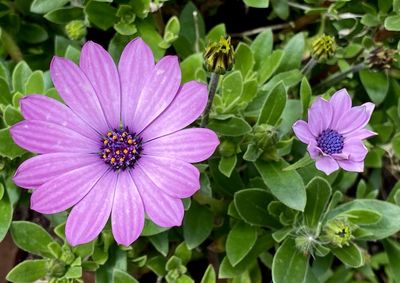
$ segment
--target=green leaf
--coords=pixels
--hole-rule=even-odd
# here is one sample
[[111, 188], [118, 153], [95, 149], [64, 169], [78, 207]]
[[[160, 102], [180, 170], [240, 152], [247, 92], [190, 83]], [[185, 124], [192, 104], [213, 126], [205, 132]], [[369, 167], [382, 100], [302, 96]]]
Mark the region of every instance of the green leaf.
[[20, 263], [11, 270], [7, 275], [6, 279], [11, 282], [25, 283], [26, 282], [34, 282], [45, 277], [48, 271], [48, 267], [49, 263], [48, 260], [43, 259], [41, 260], [26, 260]]
[[296, 248], [294, 240], [289, 237], [278, 249], [273, 259], [272, 268], [272, 277], [274, 283], [307, 283], [305, 282], [308, 266], [308, 257], [303, 254]]
[[300, 66], [303, 54], [303, 52], [305, 45], [304, 35], [302, 33], [298, 33], [298, 34], [292, 37], [287, 43], [284, 49], [284, 55], [282, 59], [282, 61], [278, 70], [278, 72], [282, 72], [287, 71], [294, 69], [298, 69]]
[[235, 58], [234, 69], [240, 71], [244, 79], [245, 78], [246, 78], [250, 71], [252, 70], [255, 63], [253, 53], [250, 47], [246, 44], [242, 42], [240, 42], [235, 52]]
[[331, 195], [331, 188], [328, 182], [320, 177], [314, 177], [308, 184], [306, 188], [307, 196], [307, 202], [306, 206], [304, 210], [304, 224], [310, 228], [317, 228], [319, 222], [329, 200]]
[[243, 0], [243, 1], [247, 6], [257, 8], [267, 8], [269, 5], [269, 0]]
[[3, 119], [4, 117], [4, 122], [9, 126], [11, 126], [17, 123], [18, 122], [23, 120], [23, 118], [19, 111], [14, 107], [10, 105], [8, 105], [4, 110]]
[[261, 65], [258, 74], [258, 80], [260, 84], [264, 83], [276, 72], [280, 65], [282, 61], [284, 54], [285, 53], [281, 50], [274, 50], [273, 53], [264, 59], [264, 61]]
[[389, 31], [400, 31], [400, 15], [392, 15], [394, 16], [390, 16], [385, 19], [384, 24], [385, 29]]
[[[13, 208], [7, 196], [3, 196], [0, 200], [0, 242], [3, 240], [6, 235], [11, 223], [13, 214]], [[2, 187], [4, 191], [4, 189], [3, 185], [0, 186]]]
[[334, 255], [341, 261], [345, 264], [351, 267], [356, 268], [361, 266], [364, 265], [365, 261], [364, 257], [361, 250], [354, 244], [350, 242], [349, 245], [341, 247], [332, 247], [331, 250]]
[[304, 118], [307, 114], [307, 113], [311, 99], [312, 94], [312, 90], [310, 85], [306, 77], [303, 77], [300, 87], [300, 98], [302, 109], [303, 116]]
[[250, 251], [256, 242], [257, 238], [257, 229], [254, 227], [242, 222], [238, 222], [232, 229], [228, 234], [226, 245], [226, 253], [229, 260], [232, 266], [236, 266]]
[[116, 13], [117, 9], [111, 6], [110, 4], [102, 2], [91, 1], [86, 5], [85, 9], [85, 13], [87, 14], [89, 21], [95, 25], [96, 26], [103, 30], [106, 30], [113, 26], [117, 19], [116, 17]]
[[17, 246], [23, 250], [36, 255], [41, 255], [47, 257], [53, 257], [48, 248], [48, 245], [54, 241], [47, 231], [40, 226], [34, 223], [26, 221], [14, 221], [11, 226], [10, 232], [14, 242]]
[[282, 114], [286, 104], [286, 90], [283, 83], [279, 83], [274, 89], [272, 89], [266, 100], [264, 104], [257, 122], [257, 124], [263, 124], [276, 125], [280, 118]]
[[200, 283], [216, 283], [216, 276], [215, 271], [212, 265], [210, 264], [207, 268], [204, 274]]
[[386, 74], [384, 72], [380, 72], [367, 70], [363, 70], [359, 72], [361, 81], [364, 87], [370, 98], [374, 103], [378, 105], [383, 102], [388, 92], [389, 88], [389, 81]]
[[234, 194], [234, 203], [237, 211], [241, 218], [247, 223], [251, 225], [263, 226], [270, 227], [275, 227], [280, 226], [277, 220], [270, 215], [267, 209], [268, 205], [273, 199], [272, 195], [265, 190], [261, 189], [253, 188], [255, 189], [247, 189], [239, 191]]
[[26, 151], [21, 148], [14, 143], [12, 139], [8, 128], [6, 128], [0, 130], [0, 156], [6, 157], [10, 159], [13, 159], [22, 155], [26, 152]]
[[343, 215], [347, 217], [350, 222], [360, 225], [361, 224], [365, 224], [365, 225], [377, 223], [381, 218], [382, 216], [381, 214], [375, 211], [366, 209], [352, 209], [354, 210], [350, 210], [343, 213], [338, 216], [339, 217]]
[[44, 76], [42, 71], [37, 70], [32, 73], [25, 84], [25, 94], [41, 94], [45, 92], [44, 80]]
[[186, 58], [181, 62], [182, 82], [183, 83], [193, 80], [195, 80], [195, 75], [196, 71], [203, 68], [203, 58], [201, 53], [194, 53]]
[[211, 42], [217, 42], [219, 41], [221, 36], [224, 37], [226, 36], [226, 28], [224, 22], [213, 27], [208, 33], [206, 37], [206, 43]]
[[83, 9], [79, 7], [64, 7], [66, 8], [61, 8], [52, 10], [43, 16], [45, 18], [50, 21], [57, 24], [66, 24], [73, 20], [80, 19], [84, 17]]
[[113, 274], [113, 283], [137, 283], [140, 281], [138, 281], [128, 273], [122, 270], [118, 269], [114, 269]]
[[223, 173], [226, 177], [230, 177], [232, 173], [232, 172], [235, 168], [237, 161], [237, 157], [238, 156], [234, 155], [230, 157], [221, 157], [218, 167], [218, 168], [222, 174]]
[[159, 33], [156, 29], [154, 24], [151, 18], [147, 18], [146, 20], [138, 21], [135, 22], [136, 26], [137, 24], [138, 32], [139, 36], [149, 45], [153, 52], [155, 59], [158, 60], [165, 54], [165, 49], [159, 47], [159, 43], [163, 40], [160, 34]]
[[25, 61], [20, 61], [15, 67], [12, 74], [12, 80], [13, 92], [16, 92], [25, 93], [25, 84], [29, 78], [32, 73], [32, 71], [28, 65]]
[[24, 41], [31, 44], [35, 44], [43, 42], [47, 40], [48, 38], [48, 34], [46, 30], [41, 26], [37, 24], [24, 23], [23, 25], [22, 23], [19, 33], [20, 38]]
[[77, 64], [79, 64], [80, 54], [80, 50], [71, 45], [69, 45], [66, 50], [65, 55], [65, 57], [69, 59]]
[[69, 2], [69, 0], [34, 0], [31, 5], [30, 10], [30, 11], [34, 13], [43, 14], [48, 12], [54, 9], [61, 7]]
[[221, 135], [230, 136], [241, 136], [251, 132], [252, 128], [251, 127], [244, 119], [236, 117], [233, 117], [226, 120], [212, 120], [208, 125], [208, 127], [216, 132]]
[[262, 62], [264, 62], [265, 58], [269, 57], [271, 54], [273, 47], [273, 35], [271, 29], [269, 29], [264, 31], [257, 35], [257, 36], [250, 46], [253, 52], [255, 61], [255, 69], [257, 70], [262, 66]]
[[224, 103], [225, 107], [229, 108], [230, 106], [239, 100], [243, 92], [243, 79], [242, 74], [238, 71], [234, 71], [226, 75], [222, 81], [222, 99]]
[[303, 181], [300, 175], [295, 171], [282, 171], [283, 168], [287, 167], [287, 163], [282, 160], [278, 162], [267, 162], [259, 160], [255, 164], [256, 167], [262, 178], [264, 182], [270, 189], [273, 195], [279, 200], [287, 206], [296, 210], [303, 211], [305, 207], [306, 203], [306, 193]]
[[196, 248], [198, 246], [209, 236], [212, 230], [213, 226], [213, 222], [214, 218], [212, 212], [205, 206], [201, 206], [196, 202], [192, 202], [190, 209], [186, 213], [184, 220], [183, 233], [185, 241], [190, 249]]
[[381, 219], [377, 222], [373, 224], [364, 225], [360, 224], [359, 227], [367, 231], [369, 234], [364, 237], [363, 236], [363, 240], [377, 240], [382, 239], [394, 234], [400, 230], [400, 222], [398, 221], [398, 217], [400, 214], [400, 207], [396, 205], [383, 201], [372, 199], [358, 199], [341, 205], [330, 211], [327, 217], [327, 220], [331, 219], [335, 217], [339, 214], [349, 211], [357, 209], [362, 209], [375, 211], [381, 215], [382, 215]]
[[389, 262], [390, 270], [393, 274], [393, 278], [395, 283], [399, 283], [400, 281], [400, 248], [399, 243], [390, 239], [384, 239], [382, 242], [388, 258]]
[[160, 227], [155, 224], [151, 221], [146, 219], [145, 222], [144, 227], [142, 231], [141, 236], [150, 236], [158, 234], [163, 232], [169, 229], [169, 228], [164, 227]]
[[0, 104], [7, 105], [11, 103], [12, 101], [12, 97], [10, 91], [9, 86], [7, 82], [4, 78], [0, 77]]
[[305, 167], [313, 163], [314, 161], [314, 160], [310, 158], [309, 154], [306, 154], [306, 155], [294, 163], [284, 168], [283, 167], [283, 171], [289, 171], [294, 170]]
[[161, 233], [148, 237], [149, 240], [153, 245], [156, 249], [158, 251], [164, 256], [167, 256], [169, 250], [168, 231], [167, 232]]

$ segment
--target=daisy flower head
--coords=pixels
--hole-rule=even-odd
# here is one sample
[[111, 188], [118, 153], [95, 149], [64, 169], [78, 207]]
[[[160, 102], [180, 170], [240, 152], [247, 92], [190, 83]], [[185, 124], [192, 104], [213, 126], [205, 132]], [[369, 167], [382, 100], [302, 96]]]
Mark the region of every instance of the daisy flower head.
[[215, 133], [209, 129], [197, 128], [183, 129], [197, 119], [205, 107], [208, 98], [206, 85], [193, 81], [181, 85], [181, 70], [176, 56], [165, 56], [155, 64], [152, 52], [142, 39], [138, 38], [129, 43], [123, 51], [117, 67], [110, 56], [100, 45], [88, 41], [82, 48], [79, 66], [66, 58], [54, 57], [51, 63], [50, 71], [53, 82], [65, 104], [42, 95], [30, 95], [23, 98], [20, 103], [24, 120], [11, 127], [11, 135], [18, 145], [38, 155], [21, 164], [14, 177], [14, 181], [18, 186], [33, 190], [31, 198], [31, 208], [44, 214], [52, 214], [72, 208], [66, 223], [66, 236], [69, 243], [75, 246], [96, 239], [110, 217], [113, 236], [118, 243], [127, 246], [138, 238], [143, 228], [145, 215], [161, 227], [181, 226], [184, 210], [181, 199], [192, 196], [199, 188], [199, 171], [191, 164], [205, 160], [212, 155], [219, 142]]
[[377, 134], [365, 128], [370, 118], [374, 108], [374, 104], [369, 102], [359, 106], [352, 107], [352, 103], [351, 98], [345, 89], [341, 89], [335, 93], [329, 101], [328, 101], [319, 96], [308, 111], [308, 122], [299, 119], [293, 126], [294, 133], [300, 141], [308, 145], [307, 149], [312, 159], [316, 160], [316, 167], [328, 175], [335, 171], [340, 167], [347, 171], [356, 172], [362, 172], [364, 169], [364, 160], [367, 153], [367, 149], [363, 143], [363, 140]]

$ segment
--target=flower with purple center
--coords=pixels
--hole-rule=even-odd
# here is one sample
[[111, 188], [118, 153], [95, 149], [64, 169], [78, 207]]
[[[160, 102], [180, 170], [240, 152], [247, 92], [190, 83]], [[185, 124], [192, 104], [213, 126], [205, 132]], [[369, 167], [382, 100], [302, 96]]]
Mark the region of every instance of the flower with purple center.
[[328, 102], [319, 96], [308, 111], [308, 123], [301, 120], [297, 121], [293, 126], [294, 132], [300, 141], [308, 145], [307, 149], [310, 155], [316, 162], [316, 167], [328, 175], [341, 167], [345, 170], [355, 172], [362, 172], [364, 169], [364, 160], [367, 153], [367, 149], [363, 143], [363, 140], [377, 134], [365, 128], [370, 118], [374, 108], [374, 103], [366, 103], [360, 106], [352, 107], [352, 103], [351, 98], [345, 89], [336, 92]]
[[183, 129], [197, 119], [205, 107], [208, 97], [206, 85], [193, 81], [181, 85], [181, 70], [176, 56], [165, 56], [155, 65], [151, 49], [139, 38], [130, 42], [123, 51], [117, 67], [110, 56], [99, 44], [87, 42], [82, 48], [79, 66], [64, 58], [54, 57], [50, 67], [51, 76], [54, 84], [65, 104], [42, 95], [30, 95], [23, 98], [20, 103], [24, 120], [11, 128], [11, 134], [15, 142], [23, 148], [39, 154], [21, 164], [14, 177], [14, 181], [18, 186], [33, 190], [31, 198], [31, 208], [44, 214], [52, 214], [72, 208], [66, 223], [66, 236], [69, 243], [75, 245], [89, 242], [98, 236], [110, 217], [113, 236], [118, 243], [128, 246], [139, 237], [143, 228], [145, 215], [161, 227], [181, 226], [184, 210], [181, 199], [192, 196], [199, 188], [199, 171], [191, 164], [205, 160], [212, 155], [219, 142], [215, 133], [209, 129], [197, 128]]

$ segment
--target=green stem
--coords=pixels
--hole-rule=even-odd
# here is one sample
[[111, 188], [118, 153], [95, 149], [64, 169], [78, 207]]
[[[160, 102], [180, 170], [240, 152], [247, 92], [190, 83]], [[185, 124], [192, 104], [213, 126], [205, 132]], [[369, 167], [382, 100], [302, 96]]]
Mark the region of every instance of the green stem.
[[1, 40], [5, 49], [13, 61], [18, 62], [22, 60], [23, 60], [22, 52], [16, 43], [12, 36], [3, 29], [1, 29]]
[[366, 68], [367, 67], [365, 63], [363, 62], [356, 65], [351, 66], [350, 68], [342, 72], [336, 73], [325, 80], [316, 86], [315, 85], [315, 89], [319, 89], [324, 88], [328, 86], [332, 85], [340, 81], [352, 73], [355, 73]]
[[201, 123], [201, 127], [203, 127], [203, 128], [208, 124], [209, 116], [211, 109], [214, 97], [216, 93], [217, 88], [220, 75], [215, 73], [211, 73], [211, 75], [209, 85], [209, 96], [207, 105], [205, 110], [203, 116]]
[[315, 67], [318, 62], [312, 57], [311, 58], [302, 69], [301, 72], [302, 74], [306, 75]]

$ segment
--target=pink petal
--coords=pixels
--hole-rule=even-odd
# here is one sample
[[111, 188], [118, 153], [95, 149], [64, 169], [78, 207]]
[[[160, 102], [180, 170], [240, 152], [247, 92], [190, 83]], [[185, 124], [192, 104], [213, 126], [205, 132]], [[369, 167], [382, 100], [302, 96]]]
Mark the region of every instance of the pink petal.
[[344, 144], [343, 151], [343, 153], [347, 153], [349, 155], [349, 159], [353, 161], [363, 161], [365, 158], [368, 152], [367, 148], [365, 146], [361, 140], [358, 140], [354, 139], [349, 141], [346, 140]]
[[357, 130], [346, 135], [345, 136], [346, 140], [354, 140], [352, 139], [362, 140], [376, 135], [378, 134], [374, 132], [364, 128]]
[[327, 101], [321, 98], [322, 97], [318, 97], [308, 112], [308, 127], [311, 133], [316, 137], [324, 130], [329, 128], [331, 123], [333, 114], [333, 110], [331, 104]]
[[333, 110], [333, 115], [331, 127], [335, 128], [339, 120], [340, 120], [344, 113], [346, 113], [351, 108], [352, 102], [351, 98], [346, 89], [342, 89], [338, 91], [332, 96], [332, 97], [329, 102], [332, 106]]
[[92, 153], [98, 151], [98, 143], [81, 135], [73, 130], [67, 128], [53, 123], [50, 123], [37, 120], [24, 120], [11, 127], [10, 132], [15, 143], [24, 148], [32, 152], [39, 153], [70, 152], [81, 152]]
[[133, 119], [138, 99], [144, 85], [154, 68], [154, 58], [151, 50], [141, 38], [137, 38], [133, 40], [126, 46], [121, 55], [118, 67], [121, 83], [121, 94], [122, 98], [121, 113], [124, 126], [129, 126], [129, 128], [134, 129], [135, 124]]
[[25, 119], [30, 120], [39, 120], [56, 124], [66, 127], [75, 131], [85, 136], [94, 139], [99, 139], [99, 134], [85, 122], [74, 113], [70, 108], [54, 99], [47, 97], [43, 95], [30, 95], [23, 97], [20, 101], [20, 105], [22, 114]]
[[29, 189], [34, 189], [48, 181], [66, 172], [98, 162], [102, 162], [97, 155], [88, 154], [66, 153], [51, 153], [47, 154], [39, 155], [24, 161], [18, 168], [12, 180], [19, 186]]
[[165, 56], [159, 61], [146, 81], [138, 99], [135, 113], [133, 119], [133, 125], [135, 132], [140, 132], [165, 110], [170, 104], [176, 95], [180, 85], [181, 78], [181, 74], [178, 60], [176, 56]]
[[363, 172], [364, 170], [364, 161], [360, 161], [344, 160], [339, 160], [338, 162], [340, 167], [347, 171], [354, 172]]
[[175, 98], [166, 110], [142, 132], [143, 141], [145, 141], [171, 133], [181, 129], [189, 125], [199, 117], [205, 108], [208, 98], [207, 85], [193, 81], [191, 81], [182, 86]]
[[179, 160], [162, 157], [156, 157], [143, 155], [137, 163], [147, 176], [152, 180], [155, 185], [166, 193], [175, 198], [184, 198], [192, 196], [200, 187], [199, 178], [199, 173], [198, 169], [189, 163]]
[[338, 162], [331, 157], [329, 156], [322, 156], [316, 161], [316, 165], [317, 169], [322, 171], [326, 174], [329, 175], [333, 172], [339, 169]]
[[182, 222], [184, 213], [184, 208], [181, 200], [177, 198], [173, 198], [165, 193], [156, 186], [139, 167], [138, 167], [131, 171], [131, 174], [136, 185], [138, 189], [143, 202], [146, 213], [151, 220], [156, 224], [162, 227], [180, 226]]
[[197, 128], [181, 130], [172, 134], [155, 139], [148, 142], [143, 146], [145, 155], [161, 156], [179, 159], [190, 163], [199, 162], [207, 159], [212, 155], [219, 143], [217, 135], [212, 131], [208, 129]]
[[337, 127], [336, 129], [340, 134], [345, 135], [351, 133], [364, 127], [368, 122], [370, 116], [367, 112], [367, 108], [364, 104], [363, 106], [352, 107], [351, 109], [344, 114], [341, 120], [337, 123]]
[[144, 209], [142, 200], [134, 183], [128, 171], [123, 171], [119, 173], [115, 193], [111, 216], [112, 222], [112, 230], [114, 237], [118, 244], [128, 246], [134, 242], [140, 235], [143, 229], [144, 223]]
[[101, 133], [105, 133], [110, 127], [107, 123], [100, 103], [95, 91], [90, 81], [80, 68], [71, 61], [70, 60], [58, 57], [54, 57], [50, 66], [50, 71], [53, 82], [60, 95], [69, 107], [80, 117], [90, 125], [92, 126]]
[[65, 230], [67, 241], [73, 246], [90, 242], [98, 236], [104, 227], [111, 213], [117, 179], [117, 173], [113, 171], [108, 171], [94, 186], [90, 191], [79, 203], [75, 205], [68, 217]]
[[121, 118], [120, 115], [120, 102], [121, 98], [120, 91], [121, 91], [119, 75], [115, 64], [110, 54], [99, 45], [89, 40], [82, 48], [80, 58], [80, 67], [90, 81], [96, 93], [109, 125], [113, 128], [119, 128]]
[[294, 132], [298, 139], [304, 143], [308, 144], [311, 141], [315, 141], [316, 139], [316, 137], [310, 132], [308, 124], [306, 122], [302, 120], [299, 120], [295, 122], [295, 123], [292, 127]]
[[80, 201], [93, 187], [96, 183], [104, 174], [108, 168], [105, 164], [100, 162], [76, 169], [52, 179], [35, 190], [33, 192], [31, 199], [31, 209], [32, 209], [44, 214], [51, 214], [63, 211], [71, 207]]

